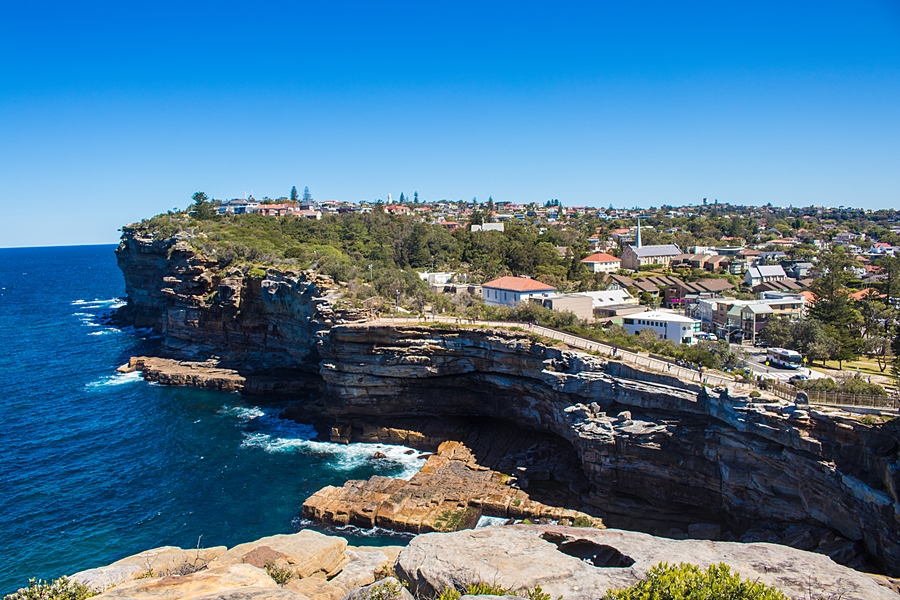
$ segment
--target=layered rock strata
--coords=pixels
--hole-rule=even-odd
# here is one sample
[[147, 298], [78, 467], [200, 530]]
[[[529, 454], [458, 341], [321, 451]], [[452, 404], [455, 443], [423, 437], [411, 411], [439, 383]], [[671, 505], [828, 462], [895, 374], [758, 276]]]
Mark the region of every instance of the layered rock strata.
[[517, 519], [544, 519], [603, 528], [602, 521], [579, 511], [544, 505], [531, 499], [527, 493], [511, 485], [509, 476], [478, 464], [469, 449], [459, 442], [448, 441], [441, 444], [436, 453], [429, 457], [422, 469], [408, 481], [375, 476], [366, 481], [350, 480], [341, 487], [327, 486], [306, 500], [302, 508], [302, 517], [336, 525], [353, 525], [365, 528], [379, 527], [416, 533], [435, 531], [450, 531], [474, 527], [481, 515]]
[[695, 564], [702, 568], [722, 562], [745, 578], [775, 587], [792, 599], [806, 600], [810, 597], [839, 598], [846, 600], [896, 600], [899, 596], [866, 575], [836, 564], [828, 557], [779, 545], [763, 543], [746, 544], [695, 540], [670, 540], [630, 531], [524, 525], [493, 527], [447, 534], [426, 534], [413, 539], [400, 554], [395, 568], [399, 577], [408, 582], [411, 591], [419, 597], [430, 597], [446, 588], [464, 589], [470, 582], [486, 582], [513, 590], [539, 587], [552, 598], [562, 597], [566, 600], [592, 600], [603, 597], [607, 590], [626, 588], [645, 578], [650, 567], [662, 562]]
[[349, 548], [345, 539], [306, 530], [295, 534], [271, 536], [228, 549], [224, 547], [194, 550], [166, 547], [150, 550], [125, 558], [110, 565], [76, 573], [70, 578], [93, 589], [104, 590], [97, 598], [138, 600], [151, 599], [208, 600], [214, 599], [237, 600], [339, 600], [360, 587], [371, 584], [384, 572], [391, 572], [400, 547], [370, 548]]
[[485, 582], [521, 594], [538, 586], [551, 597], [576, 600], [601, 598], [607, 590], [627, 587], [646, 577], [649, 568], [662, 562], [695, 564], [701, 567], [723, 562], [742, 577], [773, 586], [795, 600], [817, 597], [850, 600], [897, 600], [896, 582], [844, 568], [825, 556], [767, 543], [742, 544], [696, 540], [671, 540], [628, 531], [556, 526], [518, 525], [415, 536], [406, 548], [388, 547], [351, 548], [343, 538], [327, 536], [307, 530], [295, 534], [271, 536], [228, 549], [224, 547], [194, 550], [165, 547], [143, 552], [108, 565], [74, 574], [71, 579], [103, 592], [97, 598], [140, 600], [362, 600], [375, 597], [402, 600], [427, 599], [448, 588], [463, 590], [470, 584]]
[[571, 442], [593, 487], [583, 500], [596, 507], [606, 524], [679, 537], [700, 523], [718, 522], [725, 537], [748, 540], [790, 541], [806, 549], [821, 548], [842, 561], [868, 567], [859, 557], [867, 551], [892, 572], [900, 570], [900, 456], [896, 421], [873, 427], [847, 415], [773, 403], [763, 404], [689, 384], [672, 377], [640, 371], [619, 363], [543, 345], [525, 335], [506, 331], [424, 327], [334, 326], [321, 342], [321, 371], [329, 393], [329, 408], [337, 415], [472, 415], [511, 420], [519, 425], [549, 431]]
[[[446, 417], [451, 416], [489, 417], [552, 433], [569, 442], [579, 457], [591, 486], [580, 502], [594, 506], [607, 524], [670, 535], [713, 534], [715, 527], [697, 527], [712, 522], [725, 538], [786, 541], [804, 548], [817, 548], [842, 561], [865, 567], [859, 553], [868, 552], [890, 573], [900, 573], [900, 430], [896, 421], [873, 426], [841, 413], [752, 400], [545, 344], [524, 333], [484, 329], [340, 324], [349, 318], [333, 311], [334, 287], [315, 273], [269, 270], [264, 273], [220, 268], [217, 260], [200, 255], [185, 239], [148, 240], [127, 229], [117, 255], [127, 282], [128, 302], [119, 315], [123, 322], [153, 328], [164, 335], [160, 353], [177, 360], [216, 361], [213, 368], [235, 370], [246, 390], [250, 376], [273, 377], [290, 390], [308, 374], [312, 385], [323, 385], [327, 409], [342, 423], [388, 416]], [[198, 380], [182, 373], [177, 382], [193, 384]], [[347, 439], [338, 426], [334, 439]]]

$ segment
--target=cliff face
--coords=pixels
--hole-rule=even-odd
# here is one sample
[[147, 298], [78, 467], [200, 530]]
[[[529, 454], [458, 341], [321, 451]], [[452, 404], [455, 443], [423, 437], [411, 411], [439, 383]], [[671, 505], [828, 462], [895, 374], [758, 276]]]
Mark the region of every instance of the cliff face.
[[[714, 521], [752, 541], [784, 541], [809, 550], [818, 547], [848, 560], [863, 547], [895, 573], [900, 567], [900, 457], [896, 425], [871, 426], [839, 413], [751, 403], [748, 398], [733, 398], [667, 377], [635, 370], [621, 364], [537, 344], [521, 334], [501, 331], [452, 330], [423, 327], [334, 326], [323, 339], [321, 372], [329, 392], [331, 410], [337, 415], [477, 415], [511, 420], [522, 425], [552, 432], [568, 440], [580, 456], [593, 488], [585, 501], [597, 508], [607, 525], [664, 533], [673, 526], [687, 529], [690, 524]], [[836, 531], [847, 540], [834, 542], [820, 528]]]
[[178, 358], [218, 356], [221, 364], [245, 371], [270, 371], [278, 369], [298, 369], [316, 372], [318, 362], [316, 339], [318, 333], [329, 328], [333, 318], [330, 280], [311, 272], [268, 270], [266, 274], [253, 276], [238, 269], [226, 270], [193, 249], [184, 238], [155, 239], [141, 237], [126, 227], [122, 241], [116, 252], [119, 266], [125, 276], [127, 303], [117, 315], [119, 321], [139, 327], [150, 327], [164, 335], [162, 353]]
[[[891, 573], [900, 573], [900, 432], [896, 421], [872, 427], [841, 413], [757, 403], [715, 392], [670, 377], [635, 370], [623, 364], [543, 345], [523, 333], [455, 328], [338, 324], [345, 319], [332, 310], [333, 287], [313, 273], [269, 271], [258, 278], [236, 270], [222, 272], [217, 263], [197, 254], [184, 240], [143, 240], [127, 229], [117, 253], [125, 277], [128, 302], [119, 315], [122, 321], [163, 333], [162, 353], [180, 359], [221, 357], [215, 364], [288, 382], [313, 375], [326, 388], [326, 406], [339, 421], [333, 437], [348, 441], [353, 418], [403, 416], [443, 417], [464, 416], [499, 418], [567, 439], [580, 457], [591, 488], [583, 498], [608, 525], [665, 534], [712, 521], [745, 541], [781, 541], [803, 549], [819, 549], [843, 562], [853, 562], [863, 548]], [[279, 387], [275, 384], [258, 388], [265, 392]], [[714, 525], [707, 534], [716, 537]]]

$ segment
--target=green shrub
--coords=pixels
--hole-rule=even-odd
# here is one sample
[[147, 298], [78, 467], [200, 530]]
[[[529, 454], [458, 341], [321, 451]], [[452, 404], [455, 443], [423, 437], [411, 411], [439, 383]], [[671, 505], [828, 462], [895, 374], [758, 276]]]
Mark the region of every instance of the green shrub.
[[759, 398], [761, 397], [761, 393], [758, 391], [754, 390], [750, 392], [749, 396], [752, 398]]
[[723, 563], [711, 565], [704, 571], [695, 565], [683, 563], [676, 566], [661, 563], [648, 570], [647, 579], [628, 588], [608, 591], [604, 600], [788, 600], [787, 596], [776, 589], [757, 582], [741, 579], [739, 574], [731, 572], [729, 567]]
[[502, 596], [511, 595], [530, 600], [551, 600], [550, 595], [543, 592], [542, 588], [538, 586], [516, 590], [495, 584], [490, 584], [483, 582], [470, 584], [462, 591], [452, 588], [446, 588], [437, 596], [435, 600], [458, 600], [463, 594], [468, 595], [489, 595]]
[[288, 581], [296, 575], [296, 573], [290, 569], [278, 566], [274, 563], [267, 563], [265, 566], [265, 570], [270, 577], [280, 586], [286, 585]]
[[402, 589], [401, 584], [396, 581], [385, 581], [371, 586], [363, 595], [365, 600], [399, 600], [402, 596]]
[[85, 585], [71, 580], [66, 577], [62, 577], [49, 582], [34, 578], [30, 579], [28, 587], [20, 589], [14, 593], [6, 595], [4, 600], [82, 600], [95, 596], [100, 592]]

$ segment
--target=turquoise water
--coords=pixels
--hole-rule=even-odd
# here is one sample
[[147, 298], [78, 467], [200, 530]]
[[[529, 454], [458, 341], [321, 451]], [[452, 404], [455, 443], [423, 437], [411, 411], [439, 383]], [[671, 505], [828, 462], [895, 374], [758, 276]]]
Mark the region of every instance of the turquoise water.
[[[108, 563], [155, 546], [232, 545], [266, 535], [291, 532], [304, 525], [298, 521], [302, 501], [321, 487], [376, 474], [409, 477], [424, 463], [401, 447], [364, 444], [346, 446], [314, 441], [315, 429], [276, 418], [285, 403], [248, 400], [237, 394], [147, 384], [137, 374], [119, 375], [114, 370], [131, 356], [148, 352], [156, 342], [148, 331], [121, 330], [105, 325], [103, 318], [118, 306], [125, 286], [115, 262], [114, 246], [0, 249], [0, 547], [0, 594], [15, 590], [33, 576], [49, 578]], [[385, 540], [379, 533], [355, 540], [377, 543]], [[388, 459], [371, 459], [375, 451], [386, 453]]]

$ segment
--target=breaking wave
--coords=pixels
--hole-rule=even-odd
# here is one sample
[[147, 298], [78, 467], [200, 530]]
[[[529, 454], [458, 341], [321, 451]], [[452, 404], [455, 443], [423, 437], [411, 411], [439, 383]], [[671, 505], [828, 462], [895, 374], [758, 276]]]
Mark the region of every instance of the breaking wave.
[[[330, 468], [336, 471], [349, 471], [365, 466], [384, 466], [386, 470], [399, 470], [390, 476], [397, 478], [409, 479], [419, 471], [425, 463], [425, 458], [419, 458], [421, 453], [404, 446], [375, 443], [340, 444], [315, 440], [317, 433], [313, 426], [278, 418], [276, 414], [263, 411], [258, 408], [254, 408], [264, 414], [251, 417], [259, 426], [258, 430], [245, 432], [241, 447], [261, 449], [268, 453], [295, 452], [327, 460]], [[384, 457], [375, 458], [376, 453], [380, 453]], [[252, 414], [253, 408], [246, 408], [252, 412], [243, 414]]]
[[117, 373], [113, 375], [108, 375], [87, 384], [86, 388], [93, 389], [111, 386], [117, 386], [136, 382], [143, 380], [140, 372], [134, 371], [136, 372], [124, 373]]

